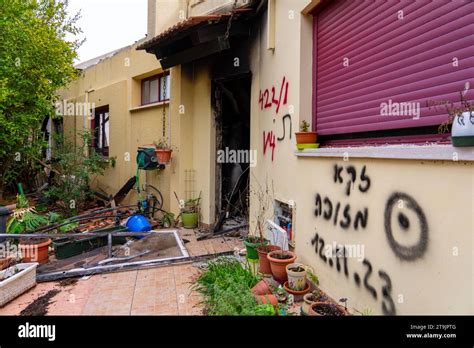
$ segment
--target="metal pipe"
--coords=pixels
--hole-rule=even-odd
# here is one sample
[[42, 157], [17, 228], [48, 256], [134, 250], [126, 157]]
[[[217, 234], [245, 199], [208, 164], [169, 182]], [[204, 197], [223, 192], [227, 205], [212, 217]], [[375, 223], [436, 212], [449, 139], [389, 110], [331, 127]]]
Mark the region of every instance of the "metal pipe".
[[62, 233], [40, 234], [0, 234], [0, 238], [14, 239], [31, 238], [72, 238], [81, 237], [98, 236], [96, 237], [104, 236], [108, 236], [109, 234], [113, 236], [136, 236], [141, 234], [162, 233], [172, 233], [177, 230], [161, 230], [159, 231], [137, 232], [96, 232], [74, 233], [66, 233], [60, 234]]
[[77, 277], [112, 272], [124, 271], [128, 270], [143, 269], [164, 266], [175, 264], [192, 263], [190, 262], [202, 261], [215, 258], [221, 256], [229, 256], [234, 254], [233, 250], [224, 252], [199, 256], [183, 257], [184, 256], [164, 259], [158, 259], [134, 262], [111, 265], [106, 265], [94, 267], [86, 269], [82, 268], [41, 274], [37, 274], [37, 281], [40, 282], [54, 281], [66, 278]]

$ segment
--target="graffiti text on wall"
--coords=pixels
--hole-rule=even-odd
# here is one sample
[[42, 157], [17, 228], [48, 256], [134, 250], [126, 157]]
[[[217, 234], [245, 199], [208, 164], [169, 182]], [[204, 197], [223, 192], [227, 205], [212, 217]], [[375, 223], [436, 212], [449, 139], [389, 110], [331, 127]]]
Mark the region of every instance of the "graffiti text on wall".
[[267, 151], [267, 148], [270, 147], [271, 149], [271, 158], [272, 162], [274, 160], [275, 140], [275, 136], [273, 133], [273, 131], [271, 131], [267, 133], [264, 130], [263, 133], [263, 154], [265, 155]]
[[[356, 270], [353, 274], [353, 280], [358, 287], [363, 286], [366, 291], [368, 291], [376, 301], [379, 297], [379, 291], [381, 292], [382, 310], [385, 315], [395, 315], [396, 311], [395, 304], [392, 298], [392, 282], [388, 273], [383, 270], [379, 269], [377, 273], [379, 278], [383, 283], [382, 287], [378, 291], [372, 282], [373, 278], [374, 269], [371, 262], [366, 257], [362, 262], [364, 269], [363, 275]], [[349, 278], [350, 272], [346, 250], [344, 245], [336, 245], [336, 250], [332, 253], [333, 257], [329, 259], [324, 253], [326, 242], [317, 232], [311, 240], [311, 244], [314, 246], [314, 250], [321, 260], [339, 273], [343, 272], [346, 278]]]
[[[427, 219], [423, 210], [417, 201], [411, 195], [401, 192], [392, 192], [387, 199], [383, 213], [383, 227], [388, 245], [398, 259], [404, 262], [412, 262], [420, 258], [426, 253], [428, 246], [428, 235], [429, 229]], [[356, 286], [364, 289], [376, 300], [381, 300], [382, 313], [390, 315], [396, 314], [396, 307], [392, 297], [392, 280], [387, 272], [375, 265], [365, 256], [362, 262], [363, 270], [351, 270], [358, 267], [349, 265], [346, 246], [334, 242], [336, 250], [330, 258], [322, 252], [326, 244], [319, 231], [310, 239], [318, 259], [339, 273], [343, 274], [347, 280], [352, 280]], [[355, 230], [365, 229], [368, 225], [369, 212], [367, 207], [360, 209], [353, 209], [350, 204], [316, 193], [314, 202], [315, 206], [314, 215], [327, 221], [334, 226], [347, 230], [351, 228]], [[333, 167], [332, 178], [333, 184], [342, 186], [344, 197], [348, 199], [355, 190], [366, 196], [371, 187], [372, 181], [366, 166], [358, 168], [352, 165], [340, 165], [336, 164]], [[382, 231], [382, 228], [374, 226], [373, 231]]]
[[[354, 230], [365, 229], [367, 225], [369, 216], [369, 212], [367, 207], [360, 209], [353, 209], [349, 203], [343, 203], [317, 193], [315, 199], [315, 208], [314, 213], [316, 217], [321, 217], [328, 221], [331, 221], [334, 226], [338, 226], [346, 231], [352, 226]], [[344, 185], [344, 192], [349, 197], [357, 182], [357, 188], [360, 192], [365, 193], [370, 189], [371, 184], [371, 180], [367, 173], [366, 166], [363, 166], [359, 173], [355, 167], [351, 165], [345, 166], [340, 166], [336, 164], [333, 168], [333, 177], [334, 183]]]
[[278, 113], [280, 109], [281, 105], [286, 105], [288, 101], [288, 96], [289, 82], [286, 81], [286, 77], [284, 77], [280, 85], [278, 92], [274, 85], [270, 89], [272, 90], [266, 89], [264, 91], [260, 90], [259, 95], [259, 104], [261, 110], [272, 108], [274, 105], [276, 108], [276, 113]]

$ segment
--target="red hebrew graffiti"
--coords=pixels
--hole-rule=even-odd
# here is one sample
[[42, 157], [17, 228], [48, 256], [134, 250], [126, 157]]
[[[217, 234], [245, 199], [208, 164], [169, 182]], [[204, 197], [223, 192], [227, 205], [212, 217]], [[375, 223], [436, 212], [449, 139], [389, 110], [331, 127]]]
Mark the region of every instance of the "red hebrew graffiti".
[[268, 147], [272, 148], [271, 149], [271, 159], [273, 162], [274, 158], [275, 140], [275, 136], [273, 133], [273, 131], [268, 132], [268, 134], [267, 135], [265, 131], [263, 131], [263, 153], [265, 156]]
[[[288, 83], [285, 76], [283, 79], [279, 87], [278, 92], [276, 87], [272, 85], [271, 89], [266, 89], [264, 91], [260, 90], [259, 95], [259, 102], [261, 110], [272, 108], [274, 106], [276, 106], [276, 113], [278, 113], [280, 109], [281, 105], [287, 105], [288, 99], [289, 81]], [[271, 97], [270, 95], [270, 91], [271, 90]]]

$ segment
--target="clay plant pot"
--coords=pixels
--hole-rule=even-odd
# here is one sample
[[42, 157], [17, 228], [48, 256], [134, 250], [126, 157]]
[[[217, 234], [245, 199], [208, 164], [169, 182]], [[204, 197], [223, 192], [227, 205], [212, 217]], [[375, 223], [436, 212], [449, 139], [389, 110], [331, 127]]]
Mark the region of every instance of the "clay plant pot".
[[170, 149], [157, 149], [155, 150], [158, 162], [158, 163], [169, 164], [170, 160], [171, 160], [172, 150]]
[[309, 291], [311, 287], [309, 283], [307, 282], [305, 286], [302, 290], [294, 290], [290, 288], [289, 283], [290, 282], [286, 281], [283, 286], [284, 286], [284, 289], [289, 293], [297, 296], [301, 296], [309, 292]]
[[296, 143], [299, 144], [313, 144], [317, 142], [317, 133], [315, 132], [297, 132], [295, 133], [296, 139]]
[[292, 263], [296, 260], [296, 256], [293, 252], [287, 251], [277, 251], [279, 250], [268, 253], [267, 257], [270, 263], [272, 274], [274, 279], [281, 284], [282, 284], [288, 280], [286, 270], [286, 266]]
[[257, 251], [259, 260], [259, 271], [263, 274], [272, 274], [271, 270], [270, 263], [267, 257], [268, 253], [272, 251], [280, 250], [282, 249], [278, 246], [274, 245], [265, 245], [257, 247]]
[[268, 243], [268, 241], [266, 240], [258, 242], [247, 240], [249, 239], [244, 239], [244, 241], [243, 242], [246, 247], [247, 254], [247, 258], [251, 260], [258, 260], [259, 256], [258, 258], [257, 248], [261, 245], [264, 245]]
[[262, 304], [270, 304], [274, 306], [277, 306], [278, 304], [278, 300], [275, 295], [271, 294], [266, 294], [264, 295], [254, 295], [255, 299], [256, 299], [257, 303]]
[[311, 305], [308, 310], [308, 315], [311, 316], [348, 316], [349, 314], [347, 310], [342, 306], [334, 303], [326, 302], [316, 302]]
[[290, 288], [295, 291], [301, 291], [305, 289], [307, 284], [307, 277], [306, 279], [307, 271], [309, 270], [314, 273], [313, 269], [310, 267], [300, 263], [293, 263], [286, 266], [286, 269], [288, 277], [288, 283]]
[[200, 213], [181, 213], [181, 217], [184, 229], [185, 228], [195, 228], [198, 226], [199, 214]]
[[52, 239], [48, 239], [44, 241], [37, 244], [18, 244], [21, 251], [23, 259], [22, 259], [24, 263], [38, 262], [40, 264], [48, 263], [49, 259], [48, 249]]
[[272, 293], [270, 288], [266, 280], [262, 280], [258, 282], [251, 290], [254, 295], [261, 295], [270, 294]]
[[0, 258], [0, 271], [1, 271], [9, 267], [10, 267], [11, 264], [13, 260], [13, 257], [9, 256], [5, 258]]

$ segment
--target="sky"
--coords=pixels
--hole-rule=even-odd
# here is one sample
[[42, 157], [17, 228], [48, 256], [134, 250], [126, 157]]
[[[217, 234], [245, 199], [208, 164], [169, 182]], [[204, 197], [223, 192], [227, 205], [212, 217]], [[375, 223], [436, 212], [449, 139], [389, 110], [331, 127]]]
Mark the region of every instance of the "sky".
[[79, 63], [132, 44], [146, 35], [147, 29], [147, 0], [69, 0], [69, 12], [71, 17], [80, 10], [82, 15], [77, 24], [83, 31], [78, 38], [87, 38], [78, 51], [79, 56], [74, 63]]

